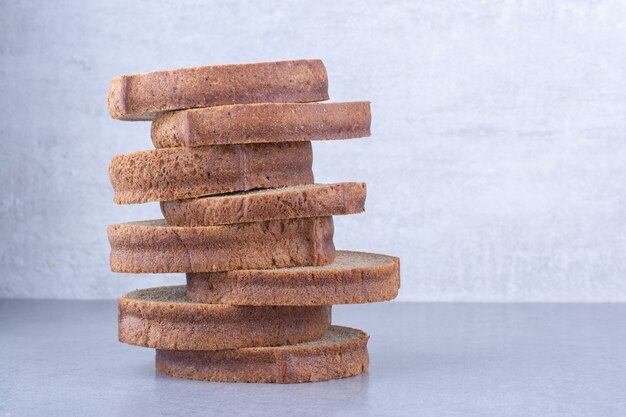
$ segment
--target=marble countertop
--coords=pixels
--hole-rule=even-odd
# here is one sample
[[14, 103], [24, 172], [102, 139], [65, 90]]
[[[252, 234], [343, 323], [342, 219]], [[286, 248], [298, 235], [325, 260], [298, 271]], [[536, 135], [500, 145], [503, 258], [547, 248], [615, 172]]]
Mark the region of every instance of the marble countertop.
[[319, 383], [290, 385], [211, 383], [170, 378], [154, 373], [154, 351], [117, 343], [115, 302], [109, 301], [50, 301], [2, 300], [0, 306], [0, 416], [93, 416], [244, 415], [265, 416], [299, 415], [344, 416], [354, 415], [431, 416], [623, 416], [626, 410], [626, 304], [511, 304], [395, 303], [334, 307], [333, 323], [361, 328], [370, 332], [370, 372], [352, 378]]

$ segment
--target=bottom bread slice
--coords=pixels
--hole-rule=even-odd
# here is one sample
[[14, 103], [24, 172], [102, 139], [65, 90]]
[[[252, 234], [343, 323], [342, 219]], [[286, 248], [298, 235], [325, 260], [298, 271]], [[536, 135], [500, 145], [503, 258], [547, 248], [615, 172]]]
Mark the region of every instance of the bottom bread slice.
[[369, 356], [367, 348], [368, 335], [360, 330], [338, 326], [332, 326], [322, 339], [304, 343], [282, 346], [210, 351], [181, 351], [156, 349], [156, 369], [160, 373], [176, 377], [219, 382], [268, 382], [285, 383], [312, 382], [343, 378], [359, 374], [367, 370], [369, 365]]
[[283, 307], [271, 306], [230, 306], [226, 305], [193, 303], [185, 301], [185, 286], [173, 286], [135, 290], [118, 299], [118, 335], [121, 342], [151, 348], [181, 350], [214, 350], [258, 346], [271, 346], [298, 343], [319, 339], [327, 332], [331, 322], [331, 306], [287, 306]]

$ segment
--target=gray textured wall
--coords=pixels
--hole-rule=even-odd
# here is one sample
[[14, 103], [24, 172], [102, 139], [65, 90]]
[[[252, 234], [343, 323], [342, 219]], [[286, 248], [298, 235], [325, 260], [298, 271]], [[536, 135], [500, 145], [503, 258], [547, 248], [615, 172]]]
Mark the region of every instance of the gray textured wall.
[[151, 148], [148, 124], [112, 121], [104, 106], [110, 78], [120, 74], [195, 65], [322, 57], [329, 71], [331, 100], [372, 100], [373, 104], [373, 138], [314, 145], [317, 181], [365, 180], [369, 187], [367, 214], [336, 219], [336, 246], [387, 253], [402, 257], [403, 286], [399, 300], [572, 301], [626, 300], [626, 221], [626, 6], [619, 2], [442, 2], [302, 1], [297, 4], [275, 1], [173, 1], [168, 5], [145, 1], [61, 2], [0, 2], [0, 181], [0, 297], [112, 298], [131, 288], [183, 281], [180, 276], [131, 276], [109, 273], [105, 224], [159, 216], [157, 204], [115, 207], [106, 171], [112, 154]]

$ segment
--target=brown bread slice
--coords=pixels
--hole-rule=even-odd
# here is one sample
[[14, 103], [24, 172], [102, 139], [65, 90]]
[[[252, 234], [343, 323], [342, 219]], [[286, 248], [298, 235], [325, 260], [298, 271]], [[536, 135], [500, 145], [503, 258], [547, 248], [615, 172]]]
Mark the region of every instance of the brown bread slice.
[[318, 184], [294, 186], [274, 189], [265, 189], [190, 199], [161, 202], [161, 211], [169, 224], [181, 226], [195, 226], [229, 224], [291, 218], [354, 214], [363, 212], [366, 198], [366, 183], [340, 183], [336, 184]]
[[159, 149], [118, 155], [114, 156], [109, 168], [109, 175], [115, 194], [114, 201], [119, 204], [143, 203], [153, 201], [165, 201], [260, 188], [270, 188], [313, 183], [312, 164], [312, 148], [310, 142], [291, 142], [241, 145], [223, 145], [188, 148]]
[[239, 269], [270, 268], [304, 265], [323, 265], [333, 262], [335, 255], [335, 249], [333, 243], [333, 224], [332, 217], [319, 217], [268, 221], [221, 226], [189, 227], [170, 226], [163, 220], [153, 220], [127, 223], [108, 226], [108, 236], [111, 248], [110, 264], [112, 272], [141, 273], [209, 272]]
[[268, 382], [285, 383], [314, 382], [354, 376], [366, 371], [369, 366], [369, 356], [367, 348], [368, 336], [365, 332], [355, 329], [333, 325], [323, 338], [314, 341], [290, 345], [271, 347], [259, 347], [228, 350], [196, 351], [156, 350], [156, 369], [160, 373], [176, 377], [219, 382]]
[[190, 108], [215, 106], [242, 103], [277, 102], [310, 102], [328, 99], [328, 83], [326, 70], [321, 60], [297, 60], [234, 65], [205, 66], [127, 75], [113, 78], [108, 96], [108, 111], [112, 118], [124, 120], [150, 120], [159, 112]]
[[118, 299], [118, 335], [121, 342], [151, 348], [182, 350], [201, 350], [230, 349], [255, 346], [269, 346], [310, 341], [322, 337], [330, 326], [331, 314], [331, 306], [307, 307], [243, 307], [192, 303], [185, 300], [185, 286], [174, 286], [144, 289], [133, 291]]
[[337, 251], [334, 262], [325, 266], [310, 266], [257, 270], [244, 270], [208, 273], [187, 273], [187, 299], [197, 302], [237, 305], [317, 305], [350, 304], [387, 301], [396, 297], [400, 286], [400, 267], [398, 258], [389, 256], [367, 253], [347, 251]]
[[268, 103], [222, 106], [163, 113], [157, 115], [152, 124], [151, 134], [153, 143], [157, 148], [164, 148], [185, 146], [190, 147], [220, 144], [226, 144], [348, 139], [370, 136], [371, 115], [369, 102], [348, 102], [344, 103]]

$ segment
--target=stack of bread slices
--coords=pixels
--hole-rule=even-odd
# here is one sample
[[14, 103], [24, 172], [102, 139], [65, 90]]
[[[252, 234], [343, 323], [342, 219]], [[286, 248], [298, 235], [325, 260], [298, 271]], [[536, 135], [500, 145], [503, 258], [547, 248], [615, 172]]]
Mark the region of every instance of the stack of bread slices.
[[328, 81], [325, 66], [317, 60], [198, 67], [114, 77], [108, 97], [108, 111], [114, 119], [152, 121], [151, 137], [156, 149], [114, 156], [108, 171], [118, 205], [160, 201], [163, 218], [108, 226], [111, 271], [130, 273], [186, 273], [186, 286], [160, 287], [133, 291], [118, 299], [119, 340], [123, 342], [156, 349], [156, 371], [178, 377], [215, 381], [264, 382], [284, 383], [326, 380], [356, 375], [368, 369], [367, 333], [359, 330], [331, 325], [331, 305], [376, 302], [394, 299], [400, 286], [399, 260], [395, 257], [350, 251], [336, 251], [333, 242], [333, 216], [364, 212], [366, 189], [363, 183], [314, 184], [311, 140], [335, 140], [370, 136], [369, 102], [313, 103], [328, 100]]

